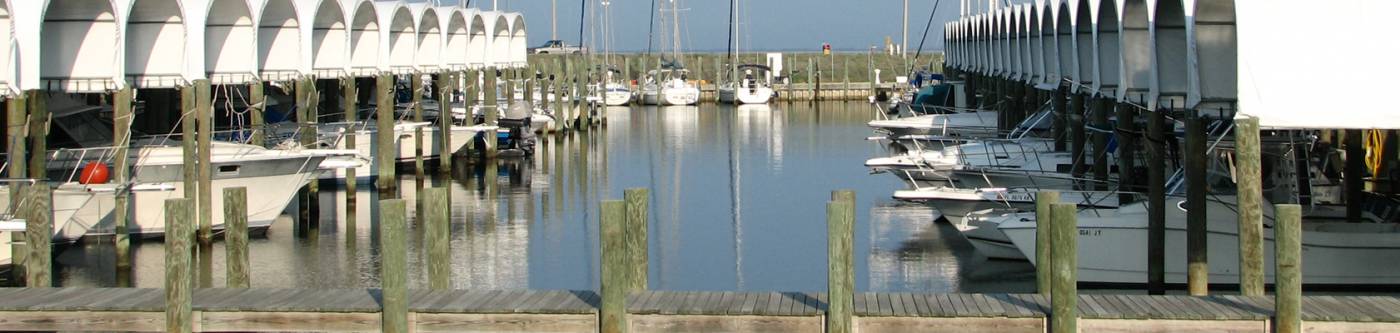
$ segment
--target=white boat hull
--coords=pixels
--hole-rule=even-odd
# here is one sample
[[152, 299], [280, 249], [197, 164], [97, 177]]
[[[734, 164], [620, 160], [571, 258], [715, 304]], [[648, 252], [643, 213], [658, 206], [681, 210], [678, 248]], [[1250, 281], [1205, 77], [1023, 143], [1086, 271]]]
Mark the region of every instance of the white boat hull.
[[[1302, 282], [1312, 285], [1400, 285], [1400, 270], [1394, 270], [1394, 258], [1400, 257], [1400, 225], [1383, 223], [1313, 222], [1304, 220], [1302, 237]], [[1078, 277], [1081, 282], [1116, 284], [1141, 284], [1147, 281], [1147, 253], [1148, 231], [1144, 205], [1130, 205], [1118, 210], [1099, 210], [1095, 212], [1080, 212], [1078, 231]], [[1230, 206], [1212, 202], [1209, 206], [1207, 242], [1210, 282], [1220, 284], [1238, 283], [1238, 242], [1236, 216]], [[1165, 268], [1165, 282], [1172, 284], [1186, 284], [1186, 245], [1185, 212], [1177, 206], [1184, 200], [1173, 198], [1168, 200], [1165, 252], [1168, 263]], [[999, 227], [1033, 263], [1035, 240], [1034, 221], [1012, 216], [1001, 221]], [[1266, 226], [1264, 233], [1266, 281], [1273, 281], [1274, 258], [1273, 229]], [[1271, 212], [1266, 210], [1266, 225], [1271, 225]]]
[[719, 88], [719, 100], [723, 103], [754, 104], [767, 104], [771, 99], [774, 93], [772, 89], [765, 86], [754, 88], [742, 88], [737, 90], [727, 86]]

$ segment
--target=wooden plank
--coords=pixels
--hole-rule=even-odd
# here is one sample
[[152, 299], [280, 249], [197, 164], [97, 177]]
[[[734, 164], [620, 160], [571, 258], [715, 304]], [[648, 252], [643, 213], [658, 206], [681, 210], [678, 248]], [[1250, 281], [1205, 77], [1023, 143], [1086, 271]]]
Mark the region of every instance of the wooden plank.
[[1321, 303], [1325, 309], [1326, 308], [1338, 314], [1337, 321], [1351, 321], [1370, 322], [1375, 320], [1370, 317], [1361, 310], [1351, 305], [1341, 301], [1335, 296], [1313, 296], [1309, 298]]
[[1351, 298], [1356, 302], [1361, 303], [1366, 307], [1371, 309], [1378, 314], [1379, 321], [1390, 322], [1400, 321], [1400, 304], [1394, 304], [1386, 301], [1394, 299], [1392, 297], [1378, 296], [1360, 296]]
[[705, 314], [714, 315], [724, 315], [726, 312], [726, 293], [729, 293], [728, 297], [732, 297], [732, 292], [715, 292], [710, 292], [710, 296], [704, 311]]
[[792, 298], [793, 302], [792, 307], [788, 310], [788, 315], [793, 316], [798, 316], [803, 315], [808, 307], [807, 295], [803, 293], [797, 292], [791, 292], [787, 294]]
[[680, 303], [684, 300], [684, 292], [678, 292], [660, 291], [658, 293], [657, 308], [659, 313], [664, 314], [673, 315], [678, 313]]
[[1116, 318], [1106, 310], [1104, 306], [1100, 305], [1100, 300], [1095, 299], [1094, 295], [1083, 294], [1079, 295], [1078, 310], [1082, 318]]
[[740, 309], [739, 313], [747, 315], [748, 314], [753, 314], [756, 308], [758, 300], [760, 294], [753, 292], [745, 292], [744, 295], [744, 299], [743, 304]]
[[1035, 317], [1033, 310], [1024, 303], [1024, 301], [1007, 294], [998, 294], [993, 296], [1013, 311], [1010, 312], [1013, 317], [1024, 318]]
[[824, 305], [826, 301], [821, 293], [811, 292], [804, 293], [807, 301], [806, 303], [802, 315], [816, 315], [823, 314], [825, 311]]
[[1185, 299], [1192, 296], [1165, 296], [1161, 299], [1171, 306], [1175, 312], [1186, 317], [1181, 319], [1201, 320], [1205, 319], [1203, 315], [1195, 310], [1195, 309], [1186, 303]]
[[1115, 312], [1115, 317], [1124, 319], [1135, 318], [1142, 318], [1144, 313], [1148, 312], [1151, 309], [1127, 299], [1128, 295], [1099, 295], [1098, 297], [1104, 299], [1107, 303], [1112, 304], [1112, 311]]
[[919, 313], [912, 294], [907, 292], [901, 292], [898, 294], [900, 300], [903, 304], [904, 312], [904, 316], [912, 317], [913, 316], [918, 316]]
[[874, 293], [876, 301], [876, 305], [880, 316], [888, 317], [893, 315], [893, 307], [890, 300], [888, 293]]
[[725, 291], [720, 293], [719, 301], [718, 301], [713, 309], [714, 313], [720, 315], [724, 315], [728, 314], [730, 308], [732, 308], [735, 301], [736, 293], [731, 291]]
[[855, 293], [853, 296], [853, 304], [852, 313], [857, 316], [866, 315], [872, 313], [867, 309], [866, 294], [864, 293]]
[[1000, 304], [991, 301], [986, 295], [982, 294], [972, 294], [971, 296], [978, 302], [979, 306], [986, 308], [989, 316], [1006, 316], [1006, 310], [1000, 306]]
[[783, 301], [785, 298], [780, 293], [776, 292], [769, 292], [768, 301], [766, 305], [761, 312], [761, 314], [766, 315], [777, 315], [780, 311], [783, 305]]
[[957, 311], [952, 302], [952, 297], [948, 294], [937, 294], [936, 297], [939, 305], [941, 317], [957, 317], [958, 315]]
[[648, 295], [641, 306], [639, 313], [646, 313], [651, 314], [656, 313], [660, 313], [660, 303], [663, 297], [664, 292], [660, 291], [655, 291], [647, 290], [649, 291], [642, 291]]

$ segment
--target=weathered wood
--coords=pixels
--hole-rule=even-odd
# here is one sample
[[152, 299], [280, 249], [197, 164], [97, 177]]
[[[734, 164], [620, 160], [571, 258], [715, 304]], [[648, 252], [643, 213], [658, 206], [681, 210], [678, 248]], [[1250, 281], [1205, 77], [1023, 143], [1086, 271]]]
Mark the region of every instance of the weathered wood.
[[1275, 222], [1274, 226], [1275, 254], [1275, 328], [1278, 333], [1294, 333], [1301, 332], [1302, 286], [1301, 263], [1301, 206], [1294, 204], [1280, 204], [1275, 206]]
[[30, 178], [39, 179], [47, 179], [47, 162], [49, 158], [47, 147], [47, 142], [50, 131], [51, 115], [47, 107], [47, 91], [31, 90], [27, 99], [29, 114], [29, 138], [31, 142], [28, 170]]
[[[264, 113], [266, 105], [266, 99], [264, 89], [264, 83], [261, 81], [254, 81], [248, 85], [249, 92], [248, 111], [250, 116], [249, 121], [249, 127], [252, 131], [249, 143], [256, 146], [265, 146], [266, 134], [265, 128]], [[346, 95], [350, 97], [355, 95]]]
[[[1120, 188], [1126, 192], [1140, 192], [1140, 181], [1136, 172], [1136, 163], [1138, 131], [1136, 120], [1137, 111], [1136, 106], [1126, 103], [1118, 103], [1117, 108], [1117, 126], [1115, 138], [1119, 141], [1117, 147], [1118, 169]], [[1119, 202], [1128, 202], [1133, 199], [1133, 193], [1120, 193]]]
[[[346, 238], [347, 243], [354, 244], [357, 227], [356, 201], [357, 185], [357, 168], [344, 168], [346, 201], [344, 214], [345, 218]], [[358, 110], [359, 96], [356, 78], [352, 77], [340, 79], [342, 99], [341, 111], [343, 116], [343, 122], [350, 124], [358, 123]], [[347, 130], [347, 135], [343, 136], [344, 148], [348, 150], [356, 150], [356, 135], [353, 131]]]
[[193, 282], [191, 264], [191, 242], [194, 238], [193, 228], [196, 218], [192, 199], [183, 198], [165, 200], [165, 296], [165, 332], [189, 332], [193, 331], [192, 296]]
[[[484, 102], [483, 111], [485, 115], [484, 120], [486, 125], [497, 125], [497, 121], [499, 113], [498, 105], [500, 96], [497, 90], [497, 70], [493, 68], [488, 68], [484, 71], [485, 75], [483, 84], [484, 94]], [[486, 135], [485, 150], [481, 155], [486, 158], [494, 158], [497, 153], [495, 136]]]
[[626, 209], [624, 201], [612, 200], [605, 200], [601, 202], [599, 218], [602, 265], [601, 282], [602, 303], [600, 310], [600, 332], [609, 333], [627, 332], [625, 298], [631, 288], [628, 279], [630, 273], [625, 230]]
[[247, 191], [245, 187], [232, 187], [224, 189], [223, 197], [224, 201], [225, 241], [226, 257], [225, 261], [226, 271], [226, 284], [228, 288], [246, 288], [250, 287], [249, 270], [250, 265], [248, 253], [247, 200]]
[[1067, 125], [1069, 132], [1070, 148], [1072, 160], [1071, 173], [1076, 178], [1082, 178], [1086, 170], [1087, 161], [1086, 148], [1087, 140], [1086, 136], [1084, 115], [1086, 107], [1085, 98], [1085, 94], [1073, 93], [1070, 96], [1068, 114], [1066, 115]]
[[1148, 249], [1147, 268], [1148, 278], [1147, 285], [1149, 294], [1160, 295], [1165, 293], [1165, 214], [1166, 210], [1165, 185], [1165, 166], [1167, 157], [1166, 150], [1164, 128], [1164, 116], [1162, 111], [1148, 112], [1148, 130], [1146, 140], [1146, 144], [1148, 152], [1148, 174], [1146, 186], [1148, 193], [1148, 236], [1147, 245]]
[[25, 204], [20, 215], [25, 219], [26, 225], [25, 235], [26, 243], [30, 248], [23, 264], [26, 277], [24, 286], [33, 287], [50, 287], [52, 283], [52, 246], [51, 241], [53, 233], [53, 201], [52, 190], [48, 184], [43, 182], [38, 182], [27, 187], [24, 197]]
[[402, 333], [408, 332], [408, 317], [406, 283], [407, 275], [407, 258], [405, 232], [407, 210], [403, 199], [386, 199], [380, 201], [380, 225], [381, 261], [382, 307], [382, 323], [381, 332]]
[[[438, 135], [439, 153], [438, 166], [441, 172], [447, 172], [451, 170], [451, 163], [455, 152], [451, 148], [452, 128], [454, 124], [452, 112], [452, 96], [456, 88], [457, 76], [455, 72], [444, 72], [436, 75], [434, 92], [439, 106], [438, 127]], [[470, 106], [466, 105], [465, 109], [470, 111]]]
[[1263, 296], [1265, 288], [1262, 215], [1263, 205], [1260, 137], [1258, 118], [1245, 116], [1235, 117], [1236, 174], [1237, 196], [1239, 211], [1238, 218], [1239, 258], [1241, 294], [1247, 296]]
[[[27, 92], [14, 97], [7, 102], [6, 119], [7, 156], [9, 160], [7, 177], [14, 179], [21, 179], [28, 178], [26, 158], [28, 147], [28, 128], [27, 124], [29, 120], [27, 96]], [[24, 239], [23, 233], [11, 233], [11, 245], [12, 262], [22, 262], [25, 258], [28, 250], [26, 245], [22, 244]], [[14, 182], [9, 185], [10, 197], [9, 207], [18, 207], [22, 200], [22, 196], [13, 194], [22, 193], [24, 182]], [[12, 265], [11, 274], [13, 282], [24, 280], [23, 265]]]
[[1187, 259], [1188, 263], [1187, 280], [1190, 294], [1199, 296], [1208, 294], [1209, 270], [1207, 251], [1207, 224], [1206, 199], [1207, 193], [1206, 182], [1207, 136], [1204, 120], [1193, 115], [1186, 118], [1186, 139], [1184, 152], [1187, 199], [1186, 205], [1187, 215]]
[[[182, 188], [184, 197], [191, 199], [192, 204], [197, 203], [198, 183], [198, 168], [196, 131], [197, 127], [196, 112], [197, 86], [185, 86], [179, 88], [181, 105], [180, 109], [181, 139], [183, 159], [182, 170]], [[190, 221], [197, 224], [197, 219]]]
[[[422, 98], [424, 91], [424, 87], [421, 73], [416, 72], [409, 76], [411, 96], [410, 97], [410, 109], [414, 122], [423, 122], [423, 117]], [[424, 153], [423, 126], [418, 126], [414, 128], [414, 165], [416, 174], [421, 176], [424, 165]], [[443, 132], [438, 135], [448, 135], [450, 132]], [[440, 117], [447, 114], [440, 111]]]
[[1361, 129], [1346, 129], [1344, 141], [1345, 154], [1343, 176], [1343, 186], [1345, 191], [1346, 213], [1347, 220], [1351, 222], [1361, 222], [1365, 203], [1364, 196], [1365, 187], [1364, 182], [1367, 150], [1365, 145]]
[[1072, 203], [1056, 203], [1051, 206], [1051, 225], [1052, 249], [1054, 258], [1053, 265], [1054, 278], [1051, 295], [1052, 304], [1051, 319], [1051, 332], [1077, 332], [1077, 249], [1077, 205]]
[[[113, 154], [112, 182], [116, 184], [125, 184], [129, 182], [130, 168], [128, 160], [128, 152], [130, 136], [130, 129], [134, 116], [132, 111], [133, 103], [133, 88], [126, 86], [113, 93]], [[125, 188], [119, 187], [114, 194], [113, 215], [114, 237], [117, 270], [122, 271], [131, 268], [130, 253], [129, 225], [131, 218], [129, 201], [131, 192]]]
[[451, 213], [448, 188], [442, 187], [435, 187], [424, 190], [423, 195], [426, 201], [423, 207], [426, 207], [426, 223], [425, 238], [427, 238], [429, 257], [428, 271], [430, 288], [436, 290], [442, 290], [451, 289], [450, 230], [449, 226]]
[[1054, 278], [1052, 267], [1053, 267], [1054, 257], [1052, 252], [1051, 221], [1051, 205], [1060, 202], [1060, 195], [1058, 191], [1038, 191], [1035, 198], [1036, 230], [1036, 245], [1035, 249], [1036, 279], [1037, 292], [1043, 295], [1050, 295], [1052, 289]]
[[833, 192], [833, 197], [839, 199], [828, 202], [827, 207], [828, 245], [828, 292], [829, 301], [826, 319], [827, 333], [852, 333], [852, 322], [854, 290], [853, 251], [854, 192]]
[[649, 198], [649, 190], [645, 188], [632, 188], [624, 191], [624, 200], [626, 204], [626, 217], [623, 229], [625, 236], [625, 246], [627, 254], [628, 282], [627, 290], [632, 291], [648, 290], [649, 261], [648, 232]]
[[382, 192], [393, 189], [397, 180], [395, 173], [395, 163], [397, 159], [397, 136], [394, 130], [394, 118], [393, 114], [394, 102], [393, 96], [394, 86], [394, 77], [388, 73], [377, 76], [376, 83], [376, 141], [375, 162], [378, 170], [377, 187]]
[[209, 79], [194, 80], [195, 95], [196, 99], [195, 103], [196, 143], [197, 148], [198, 188], [196, 207], [198, 218], [198, 239], [201, 244], [210, 244], [213, 238], [212, 223], [212, 178], [213, 174], [211, 158], [213, 125], [212, 102], [212, 88]]

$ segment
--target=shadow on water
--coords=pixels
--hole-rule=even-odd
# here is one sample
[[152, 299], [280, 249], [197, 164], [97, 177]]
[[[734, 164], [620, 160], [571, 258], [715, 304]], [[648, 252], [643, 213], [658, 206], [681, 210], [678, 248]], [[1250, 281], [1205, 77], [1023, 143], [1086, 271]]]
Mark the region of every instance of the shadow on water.
[[[491, 163], [459, 158], [447, 172], [400, 171], [394, 192], [381, 194], [370, 184], [359, 184], [352, 193], [342, 185], [322, 183], [316, 200], [318, 223], [301, 235], [297, 204], [291, 205], [264, 237], [250, 240], [252, 286], [270, 288], [355, 288], [379, 286], [378, 200], [392, 195], [416, 203], [418, 187], [448, 187], [451, 207], [408, 206], [410, 217], [422, 216], [417, 211], [450, 208], [450, 270], [452, 287], [482, 289], [596, 289], [599, 282], [597, 208], [599, 200], [622, 197], [624, 188], [650, 187], [650, 279], [653, 290], [785, 290], [820, 291], [826, 288], [825, 204], [832, 189], [854, 189], [858, 195], [855, 243], [857, 291], [1022, 292], [1033, 289], [1034, 269], [1025, 262], [989, 261], [977, 254], [952, 226], [935, 222], [939, 214], [926, 206], [894, 202], [889, 195], [905, 185], [893, 177], [869, 174], [862, 162], [885, 152], [880, 144], [864, 140], [872, 133], [864, 123], [873, 117], [868, 104], [834, 102], [811, 105], [608, 108], [608, 125], [583, 133], [543, 136], [533, 159], [504, 159]], [[111, 244], [78, 244], [62, 249], [55, 262], [59, 285], [160, 287], [163, 277], [163, 251], [161, 242], [134, 243], [131, 272], [117, 277]], [[409, 287], [428, 287], [425, 230], [415, 217], [408, 223]], [[224, 286], [224, 249], [221, 241], [199, 251], [200, 286]]]

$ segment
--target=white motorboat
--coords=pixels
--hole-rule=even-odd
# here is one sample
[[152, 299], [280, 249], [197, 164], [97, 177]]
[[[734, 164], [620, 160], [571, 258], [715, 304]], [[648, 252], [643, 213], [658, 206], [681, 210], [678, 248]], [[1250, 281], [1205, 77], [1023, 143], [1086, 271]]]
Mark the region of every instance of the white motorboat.
[[[1328, 218], [1344, 215], [1343, 211], [1332, 206], [1311, 205], [1312, 210], [1305, 211], [1302, 229], [1302, 282], [1312, 285], [1400, 285], [1400, 270], [1393, 269], [1393, 258], [1400, 257], [1400, 223], [1350, 223], [1340, 219]], [[1082, 282], [1116, 284], [1141, 284], [1147, 282], [1147, 206], [1143, 203], [1134, 203], [1115, 209], [1093, 209], [1081, 211], [1078, 217], [1078, 279]], [[1207, 205], [1207, 243], [1210, 281], [1217, 283], [1238, 283], [1238, 230], [1234, 196], [1212, 196]], [[1165, 254], [1166, 258], [1186, 258], [1186, 220], [1185, 199], [1169, 197], [1166, 212], [1166, 233]], [[1033, 214], [1010, 214], [995, 220], [1000, 230], [1010, 238], [1020, 251], [1034, 262], [1035, 222]], [[1165, 266], [1166, 283], [1181, 284], [1186, 283], [1186, 266], [1183, 261]], [[1266, 204], [1264, 208], [1264, 249], [1273, 249], [1273, 208]], [[1273, 251], [1265, 251], [1266, 281], [1273, 281]], [[1373, 215], [1367, 214], [1368, 220], [1379, 220]]]
[[995, 111], [976, 111], [972, 112], [937, 114], [931, 114], [903, 117], [891, 119], [871, 120], [867, 125], [891, 137], [897, 137], [909, 135], [928, 135], [933, 134], [947, 136], [954, 135], [980, 137], [997, 137], [997, 116]]
[[[977, 188], [973, 189], [949, 187], [927, 187], [908, 190], [896, 191], [893, 196], [896, 200], [924, 203], [936, 209], [953, 224], [963, 224], [963, 219], [974, 212], [993, 209], [1016, 211], [1033, 211], [1035, 207], [1036, 188]], [[1113, 208], [1118, 207], [1121, 192], [1111, 191], [1057, 191], [1060, 195], [1060, 202], [1073, 202], [1084, 208]]]
[[[420, 129], [423, 135], [422, 146], [422, 154], [425, 161], [433, 160], [461, 153], [482, 133], [492, 133], [496, 126], [480, 125], [469, 126], [453, 125], [449, 136], [451, 146], [448, 151], [443, 152], [441, 141], [443, 137], [438, 125], [427, 122], [400, 122], [395, 124], [394, 129], [396, 163], [406, 163], [415, 161], [416, 135]], [[364, 156], [376, 156], [379, 139], [374, 121], [347, 123], [343, 122], [318, 124], [319, 147], [342, 150], [348, 149], [348, 137], [353, 136], [356, 144], [353, 150]], [[357, 165], [355, 173], [357, 183], [370, 181], [378, 176], [377, 160], [366, 158], [368, 162]], [[341, 167], [320, 175], [321, 179], [345, 180], [347, 174], [345, 168]]]
[[[739, 82], [731, 82], [719, 85], [718, 92], [720, 101], [724, 103], [749, 104], [767, 104], [775, 94], [768, 80], [771, 80], [767, 71], [767, 67], [759, 65], [742, 65], [738, 67], [744, 69], [745, 75], [743, 79]], [[760, 74], [755, 74], [754, 70], [759, 70]], [[759, 76], [766, 77], [760, 81]]]
[[625, 84], [610, 82], [604, 86], [604, 96], [603, 100], [605, 105], [610, 106], [623, 106], [631, 103], [633, 98], [633, 93]]
[[[180, 145], [138, 145], [130, 150], [133, 175], [129, 184], [83, 184], [74, 181], [76, 170], [68, 176], [68, 181], [54, 187], [55, 223], [66, 223], [55, 241], [73, 241], [82, 236], [105, 236], [113, 233], [113, 213], [115, 193], [124, 186], [131, 192], [132, 236], [160, 236], [164, 231], [164, 199], [185, 197], [183, 186], [184, 150]], [[254, 232], [265, 230], [290, 202], [298, 190], [313, 180], [321, 170], [321, 163], [328, 158], [338, 158], [344, 161], [353, 161], [361, 157], [354, 151], [297, 149], [281, 150], [242, 144], [216, 142], [211, 145], [212, 193], [217, 195], [228, 187], [245, 187], [248, 192], [248, 226]], [[83, 157], [109, 156], [110, 148], [57, 150], [49, 162], [50, 169], [75, 170], [92, 160]], [[216, 230], [222, 230], [223, 214], [213, 214], [212, 224]], [[202, 208], [222, 213], [222, 200], [213, 200], [212, 207]], [[8, 206], [8, 200], [0, 200], [0, 207]], [[69, 227], [87, 229], [85, 234]]]

